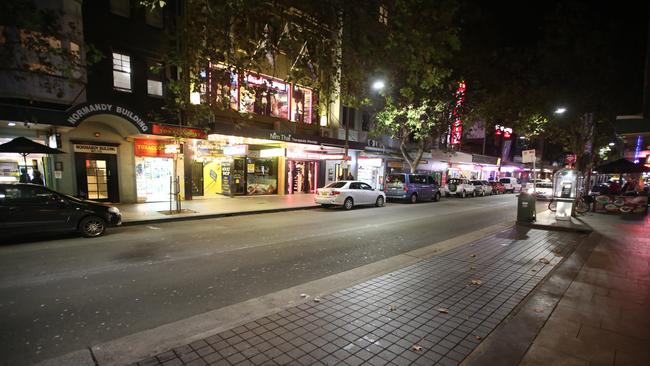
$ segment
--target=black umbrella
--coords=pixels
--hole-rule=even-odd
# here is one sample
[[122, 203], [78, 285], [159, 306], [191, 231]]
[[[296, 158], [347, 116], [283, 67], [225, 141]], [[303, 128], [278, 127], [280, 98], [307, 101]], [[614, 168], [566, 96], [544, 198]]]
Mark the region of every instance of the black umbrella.
[[0, 152], [11, 153], [18, 153], [23, 156], [25, 166], [27, 166], [26, 160], [26, 156], [32, 153], [51, 154], [59, 154], [64, 153], [63, 151], [49, 147], [33, 141], [24, 137], [18, 137], [6, 143], [0, 145]]
[[636, 164], [626, 159], [618, 159], [618, 160], [601, 165], [595, 169], [600, 173], [606, 174], [619, 173], [640, 173], [650, 171], [650, 169], [641, 164]]

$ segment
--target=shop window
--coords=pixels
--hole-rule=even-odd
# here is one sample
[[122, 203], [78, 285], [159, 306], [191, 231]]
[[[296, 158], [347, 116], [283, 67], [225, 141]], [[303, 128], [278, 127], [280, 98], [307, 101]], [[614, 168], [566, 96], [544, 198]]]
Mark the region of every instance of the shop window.
[[130, 0], [110, 0], [110, 11], [111, 13], [125, 17], [130, 17]]
[[145, 12], [145, 20], [146, 24], [158, 28], [163, 28], [163, 9], [157, 5], [152, 8], [148, 6]]
[[289, 84], [281, 81], [261, 76], [251, 74], [247, 74], [244, 82], [240, 89], [240, 111], [281, 118], [288, 119]]
[[147, 75], [148, 73], [147, 81], [147, 85], [148, 95], [153, 96], [163, 96], [163, 67], [162, 63], [149, 61], [147, 67]]
[[238, 74], [231, 71], [221, 65], [211, 68], [209, 73], [202, 73], [201, 76], [205, 80], [204, 85], [206, 85], [205, 95], [204, 97], [210, 105], [216, 106], [217, 108], [225, 110], [229, 109], [234, 110], [238, 110], [238, 83]]
[[291, 121], [298, 122], [310, 124], [313, 122], [313, 90], [295, 85], [294, 85], [293, 89], [292, 102], [292, 108]]
[[366, 132], [370, 130], [370, 115], [369, 113], [364, 111], [362, 114], [362, 131], [366, 131]]
[[121, 91], [132, 92], [131, 83], [131, 65], [130, 56], [123, 54], [112, 52], [113, 60], [113, 80], [114, 88]]
[[278, 191], [278, 178], [277, 174], [278, 170], [277, 158], [264, 159], [254, 158], [247, 158], [247, 164], [246, 168], [247, 178], [247, 195], [253, 195], [276, 194]]

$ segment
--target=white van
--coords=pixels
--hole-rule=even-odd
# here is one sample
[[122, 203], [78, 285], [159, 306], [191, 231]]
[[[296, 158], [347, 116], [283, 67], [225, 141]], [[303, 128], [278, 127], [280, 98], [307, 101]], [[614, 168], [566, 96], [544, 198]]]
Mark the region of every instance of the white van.
[[513, 177], [504, 177], [499, 179], [499, 182], [503, 184], [506, 192], [510, 192], [512, 193], [516, 192], [520, 192], [522, 188], [522, 186], [519, 180]]

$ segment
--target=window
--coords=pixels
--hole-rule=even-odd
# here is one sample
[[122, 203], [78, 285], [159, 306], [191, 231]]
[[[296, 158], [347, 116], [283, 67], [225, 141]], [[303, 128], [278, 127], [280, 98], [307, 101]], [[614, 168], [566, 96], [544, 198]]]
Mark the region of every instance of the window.
[[42, 204], [51, 202], [58, 196], [53, 192], [41, 187], [20, 187], [16, 188], [12, 187], [10, 188], [6, 188], [3, 198], [6, 203], [15, 204]]
[[354, 183], [350, 183], [350, 189], [355, 189], [357, 190], [362, 188], [361, 185], [361, 183], [357, 182], [352, 182]]
[[361, 189], [366, 190], [373, 190], [371, 186], [365, 183], [360, 183], [360, 185]]
[[74, 42], [70, 42], [69, 47], [70, 53], [73, 55], [77, 62], [80, 62], [81, 59], [80, 48], [79, 44], [78, 44]]
[[113, 52], [113, 79], [114, 89], [122, 91], [131, 92], [131, 67], [130, 56]]
[[312, 99], [313, 93], [310, 89], [294, 85], [293, 89], [292, 100], [292, 109], [291, 120], [296, 122], [300, 122], [310, 124], [312, 123], [313, 97]]
[[362, 131], [366, 131], [366, 132], [370, 130], [370, 115], [369, 113], [364, 111], [362, 114]]
[[389, 24], [388, 23], [388, 10], [386, 6], [384, 5], [380, 5], [379, 10], [379, 22], [385, 25]]
[[289, 84], [277, 79], [273, 79], [269, 77], [247, 74], [244, 83], [240, 89], [240, 111], [281, 118], [285, 119], [289, 119], [288, 113], [289, 89]]
[[147, 7], [145, 14], [145, 22], [149, 25], [158, 28], [163, 28], [163, 11], [161, 7], [156, 6], [152, 9], [151, 7]]
[[158, 62], [149, 61], [147, 67], [148, 65], [147, 75], [148, 73], [147, 82], [147, 87], [148, 95], [153, 96], [163, 96], [163, 76], [163, 65]]
[[350, 128], [353, 129], [355, 128], [355, 119], [356, 109], [350, 107], [344, 106], [342, 108], [341, 125], [346, 127], [349, 122], [350, 124]]
[[125, 17], [130, 17], [130, 0], [110, 0], [110, 9], [111, 13]]

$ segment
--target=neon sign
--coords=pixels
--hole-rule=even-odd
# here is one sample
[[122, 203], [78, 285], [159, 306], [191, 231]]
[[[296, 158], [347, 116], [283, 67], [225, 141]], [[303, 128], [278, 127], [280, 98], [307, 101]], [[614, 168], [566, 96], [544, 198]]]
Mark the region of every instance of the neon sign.
[[461, 81], [457, 89], [455, 94], [456, 100], [452, 113], [452, 121], [450, 135], [450, 145], [460, 145], [462, 136], [462, 110], [465, 98], [466, 85], [464, 81]]

